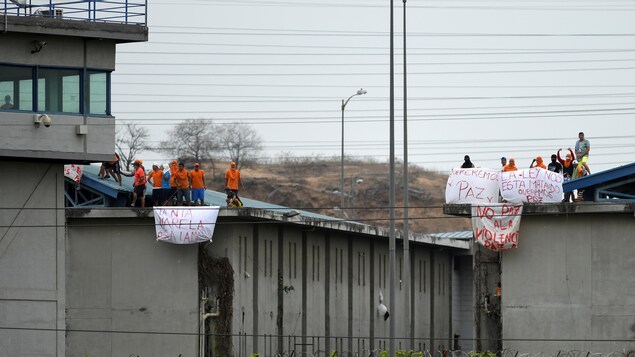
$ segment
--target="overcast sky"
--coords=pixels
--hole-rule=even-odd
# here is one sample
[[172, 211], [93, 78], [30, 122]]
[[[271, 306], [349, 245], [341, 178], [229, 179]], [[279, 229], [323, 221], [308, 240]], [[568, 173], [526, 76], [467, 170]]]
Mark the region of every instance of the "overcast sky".
[[[518, 166], [528, 166], [534, 156], [541, 155], [546, 159], [559, 148], [573, 147], [579, 131], [584, 131], [591, 144], [589, 167], [596, 172], [632, 162], [635, 155], [635, 29], [635, 1], [427, 1], [409, 0], [407, 4], [408, 104], [409, 162], [443, 172], [460, 165], [464, 154], [469, 154], [476, 166], [497, 168], [501, 156], [516, 157]], [[254, 125], [264, 140], [267, 159], [286, 151], [299, 156], [340, 156], [341, 102], [362, 87], [369, 93], [352, 99], [345, 110], [345, 155], [388, 160], [389, 129], [389, 0], [150, 0], [149, 9], [150, 42], [118, 45], [117, 69], [113, 76], [113, 111], [119, 122], [134, 121], [150, 128], [152, 144], [167, 139], [166, 131], [181, 120], [193, 118], [213, 119], [217, 123], [239, 121]], [[395, 110], [398, 160], [403, 157], [402, 139], [403, 129], [402, 0], [395, 0]], [[163, 161], [162, 153], [146, 152], [141, 158], [150, 161]]]

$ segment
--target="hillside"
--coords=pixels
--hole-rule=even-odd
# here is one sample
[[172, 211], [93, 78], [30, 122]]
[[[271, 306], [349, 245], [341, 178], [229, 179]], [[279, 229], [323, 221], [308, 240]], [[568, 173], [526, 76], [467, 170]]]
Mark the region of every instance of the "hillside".
[[[241, 169], [241, 175], [245, 184], [245, 189], [241, 191], [242, 196], [280, 205], [306, 210], [336, 217], [340, 217], [340, 161], [331, 159], [313, 160], [302, 160], [298, 159], [280, 163], [258, 164]], [[377, 226], [388, 226], [389, 177], [388, 164], [366, 160], [345, 162], [344, 173], [346, 218]], [[470, 230], [469, 220], [442, 215], [442, 207], [447, 176], [411, 166], [409, 172], [410, 231], [419, 233]], [[396, 176], [396, 205], [397, 229], [403, 228], [403, 184], [402, 165], [398, 165]], [[228, 166], [224, 163], [216, 165], [216, 176], [212, 189], [222, 188], [224, 171]]]

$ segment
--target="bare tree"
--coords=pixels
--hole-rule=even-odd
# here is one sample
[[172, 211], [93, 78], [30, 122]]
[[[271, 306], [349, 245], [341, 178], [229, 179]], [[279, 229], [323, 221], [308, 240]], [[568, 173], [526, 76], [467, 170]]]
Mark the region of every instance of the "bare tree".
[[215, 127], [211, 121], [206, 119], [188, 119], [169, 130], [168, 134], [170, 139], [161, 142], [157, 150], [166, 152], [175, 158], [182, 159], [190, 159], [199, 162], [206, 160], [210, 161], [212, 169], [212, 176], [215, 177], [215, 172], [214, 153], [218, 151], [220, 147], [218, 140], [213, 134]]
[[256, 130], [247, 124], [235, 122], [233, 123], [225, 124], [220, 127], [218, 133], [223, 152], [233, 161], [236, 162], [237, 168], [247, 166], [257, 159], [259, 153], [262, 149], [262, 140]]
[[146, 141], [149, 135], [147, 128], [139, 126], [130, 122], [116, 128], [116, 149], [119, 155], [121, 163], [125, 168], [126, 171], [130, 171], [130, 166], [134, 161], [138, 153], [148, 148]]

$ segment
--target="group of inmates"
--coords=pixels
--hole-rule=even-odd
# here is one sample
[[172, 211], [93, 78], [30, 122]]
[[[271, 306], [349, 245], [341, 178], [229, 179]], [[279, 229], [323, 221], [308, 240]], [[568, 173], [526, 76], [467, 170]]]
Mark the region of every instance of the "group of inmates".
[[[578, 133], [578, 139], [575, 144], [574, 149], [568, 148], [564, 159], [561, 155], [562, 149], [558, 149], [557, 153], [551, 155], [551, 162], [547, 165], [545, 165], [543, 158], [538, 155], [529, 166], [529, 168], [535, 168], [537, 167], [562, 174], [565, 181], [591, 174], [588, 164], [588, 160], [590, 149], [590, 142], [585, 137], [584, 132]], [[505, 157], [501, 157], [501, 171], [506, 172], [514, 171], [518, 170], [515, 159], [516, 158], [510, 157], [509, 160]], [[475, 166], [468, 155], [465, 155], [464, 162], [460, 168], [474, 168]], [[564, 201], [568, 202], [573, 198], [570, 192], [564, 194], [566, 195]]]
[[[116, 153], [113, 161], [103, 163], [98, 176], [103, 179], [112, 177], [122, 186], [121, 175], [134, 178], [131, 204], [132, 208], [136, 206], [145, 208], [145, 195], [147, 184], [152, 185], [152, 194], [151, 198], [153, 206], [205, 206], [205, 192], [207, 185], [204, 172], [200, 167], [200, 163], [194, 163], [192, 170], [187, 170], [184, 163], [173, 160], [167, 165], [152, 163], [152, 170], [146, 172], [142, 160], [134, 160], [133, 169], [130, 173], [121, 172], [119, 157]], [[227, 206], [242, 207], [242, 202], [238, 195], [239, 185], [245, 188], [235, 162], [231, 162], [230, 166], [225, 173], [225, 189]]]

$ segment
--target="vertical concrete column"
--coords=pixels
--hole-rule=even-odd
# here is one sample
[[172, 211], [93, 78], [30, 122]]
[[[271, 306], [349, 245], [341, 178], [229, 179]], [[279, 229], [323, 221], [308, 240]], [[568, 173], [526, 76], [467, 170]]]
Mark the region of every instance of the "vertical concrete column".
[[277, 300], [278, 300], [276, 325], [277, 327], [277, 354], [283, 354], [283, 321], [284, 311], [283, 280], [284, 258], [283, 260], [284, 252], [284, 226], [280, 223], [278, 226], [278, 257], [277, 272]]
[[259, 272], [259, 224], [253, 224], [253, 270], [253, 289], [252, 287], [253, 295], [253, 325], [252, 332], [253, 336], [252, 349], [253, 353], [258, 351], [258, 343], [259, 323], [259, 296], [258, 292]]
[[330, 279], [331, 251], [330, 247], [331, 235], [327, 232], [325, 235], [325, 272], [324, 277], [325, 305], [325, 326], [324, 328], [326, 340], [325, 343], [325, 349], [329, 354], [331, 350], [331, 343], [330, 312], [331, 307], [330, 304]]
[[474, 246], [474, 265], [473, 269], [474, 273], [474, 319], [476, 346], [476, 351], [502, 351], [502, 326], [500, 297], [496, 296], [497, 287], [501, 280], [500, 257], [500, 253], [492, 252], [476, 244]]
[[302, 282], [301, 286], [302, 292], [301, 294], [302, 298], [301, 308], [302, 310], [302, 343], [302, 352], [305, 356], [307, 352], [307, 233], [304, 229], [302, 232], [302, 257], [301, 272]]

